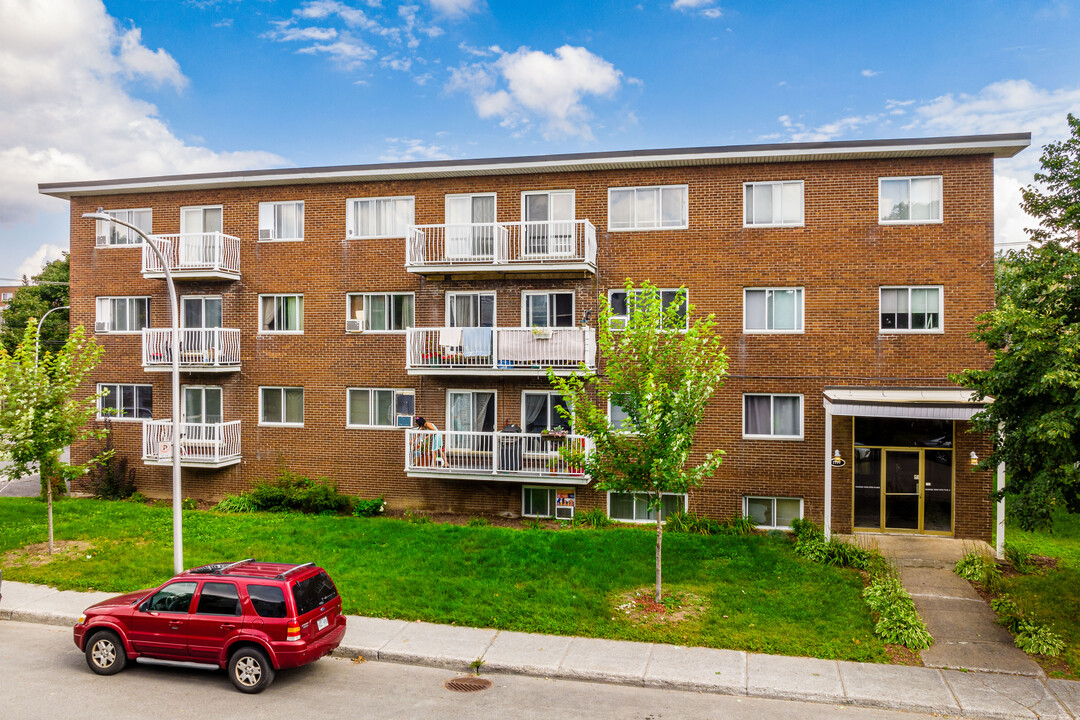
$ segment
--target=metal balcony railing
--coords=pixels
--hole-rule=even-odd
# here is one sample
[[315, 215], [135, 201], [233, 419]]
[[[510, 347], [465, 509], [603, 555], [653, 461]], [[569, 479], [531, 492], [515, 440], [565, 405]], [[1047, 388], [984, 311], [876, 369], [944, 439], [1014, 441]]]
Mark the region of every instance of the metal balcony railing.
[[[179, 362], [181, 369], [226, 370], [239, 369], [241, 361], [240, 350], [240, 330], [221, 328], [181, 328], [180, 333], [180, 345]], [[144, 368], [167, 370], [171, 365], [171, 328], [147, 328], [142, 331], [143, 364]]]
[[[168, 262], [170, 271], [179, 278], [188, 277], [238, 277], [240, 273], [240, 238], [219, 232], [154, 235], [159, 248]], [[143, 273], [149, 275], [164, 274], [164, 268], [156, 254], [149, 247], [143, 246]]]
[[526, 371], [546, 372], [547, 368], [566, 370], [577, 369], [582, 362], [589, 368], [595, 368], [596, 348], [595, 330], [591, 328], [467, 328], [444, 327], [440, 328], [411, 328], [406, 331], [406, 369], [414, 372], [471, 371], [491, 372]]
[[493, 270], [500, 270], [568, 266], [596, 270], [596, 229], [588, 219], [567, 221], [538, 221], [505, 223], [445, 224], [410, 226], [407, 234], [406, 253], [406, 267], [414, 270], [462, 266], [474, 270], [489, 266]]
[[592, 442], [584, 436], [570, 434], [560, 437], [538, 433], [526, 433], [431, 431], [412, 429], [406, 431], [406, 472], [434, 475], [503, 476], [509, 478], [529, 477], [583, 484], [588, 480], [582, 467], [575, 460], [566, 458], [564, 448], [578, 454], [592, 450]]
[[[241, 458], [241, 420], [221, 423], [181, 423], [180, 441], [181, 463], [185, 465], [220, 466], [237, 463]], [[145, 462], [167, 464], [171, 462], [174, 437], [172, 420], [149, 420], [143, 422], [143, 458]]]

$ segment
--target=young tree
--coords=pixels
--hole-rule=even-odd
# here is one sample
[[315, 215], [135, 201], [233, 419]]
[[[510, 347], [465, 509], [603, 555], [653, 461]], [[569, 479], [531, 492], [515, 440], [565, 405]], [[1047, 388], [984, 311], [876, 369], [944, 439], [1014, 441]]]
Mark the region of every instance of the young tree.
[[1032, 187], [1024, 189], [1023, 208], [1039, 219], [1040, 228], [1027, 231], [1038, 245], [997, 260], [997, 308], [980, 316], [974, 337], [994, 352], [994, 363], [989, 370], [967, 370], [952, 379], [975, 392], [978, 398], [993, 397], [993, 402], [973, 417], [973, 428], [996, 435], [994, 452], [980, 461], [980, 469], [990, 469], [1004, 461], [1008, 472], [1006, 487], [995, 495], [1013, 494], [1013, 513], [1022, 529], [1048, 526], [1054, 501], [1064, 505], [1071, 512], [1080, 512], [1080, 330], [1080, 241], [1080, 120], [1069, 115], [1070, 139], [1045, 146], [1041, 160], [1043, 171], [1034, 178], [1047, 186], [1045, 191]]
[[104, 431], [87, 425], [96, 412], [97, 394], [79, 399], [74, 394], [100, 360], [103, 350], [93, 338], [87, 338], [82, 327], [78, 326], [56, 352], [44, 350], [37, 354], [37, 322], [31, 318], [13, 355], [0, 347], [0, 445], [9, 455], [12, 462], [2, 471], [8, 478], [15, 479], [31, 473], [36, 468], [41, 475], [42, 495], [48, 503], [49, 553], [53, 550], [52, 500], [55, 492], [64, 493], [67, 482], [84, 474], [88, 468], [106, 459], [105, 453], [80, 465], [65, 463], [60, 458], [63, 449], [80, 440], [102, 437]]
[[[31, 318], [34, 325], [49, 309], [69, 305], [69, 258], [66, 252], [62, 258], [46, 264], [40, 273], [32, 277], [31, 281], [45, 284], [29, 284], [19, 288], [3, 312], [3, 325], [0, 331], [0, 342], [9, 354], [13, 354]], [[56, 350], [62, 346], [67, 338], [69, 329], [68, 316], [63, 310], [48, 315], [42, 328], [41, 339], [42, 350]]]
[[[721, 384], [727, 367], [727, 357], [719, 336], [714, 333], [714, 316], [690, 320], [694, 308], [686, 302], [685, 288], [665, 303], [659, 290], [646, 282], [637, 290], [629, 280], [625, 283], [628, 320], [622, 329], [612, 329], [613, 314], [609, 301], [601, 296], [598, 343], [604, 374], [583, 370], [562, 379], [549, 370], [549, 379], [573, 409], [567, 415], [574, 432], [590, 437], [595, 449], [574, 458], [596, 482], [597, 490], [621, 493], [636, 493], [644, 496], [656, 518], [655, 599], [661, 601], [662, 502], [665, 493], [682, 494], [699, 485], [722, 463], [723, 450], [708, 453], [698, 466], [687, 467], [696, 429], [704, 415], [706, 403]], [[608, 401], [624, 410], [626, 419], [618, 430], [608, 421]]]

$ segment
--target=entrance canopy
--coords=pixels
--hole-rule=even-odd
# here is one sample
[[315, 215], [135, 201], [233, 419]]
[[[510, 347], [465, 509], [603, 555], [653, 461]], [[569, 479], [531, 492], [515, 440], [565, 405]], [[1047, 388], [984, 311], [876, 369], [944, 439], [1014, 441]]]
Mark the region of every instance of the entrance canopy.
[[934, 387], [906, 388], [902, 387], [878, 388], [847, 386], [832, 386], [824, 388], [823, 403], [828, 415], [938, 420], [967, 420], [993, 400], [989, 398], [982, 401], [975, 400], [973, 392], [964, 388]]

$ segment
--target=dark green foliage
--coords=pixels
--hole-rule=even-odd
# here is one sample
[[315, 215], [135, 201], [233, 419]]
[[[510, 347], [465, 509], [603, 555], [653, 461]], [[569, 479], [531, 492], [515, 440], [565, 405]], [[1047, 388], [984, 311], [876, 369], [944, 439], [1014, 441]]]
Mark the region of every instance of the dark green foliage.
[[719, 524], [709, 518], [685, 511], [677, 511], [668, 514], [664, 522], [664, 530], [668, 532], [697, 534], [698, 535], [713, 535], [719, 531]]
[[198, 506], [196, 501], [191, 498], [186, 498], [181, 501], [181, 508], [184, 510], [197, 510]]
[[1009, 543], [1005, 543], [1004, 548], [1005, 557], [1012, 566], [1015, 571], [1022, 574], [1027, 574], [1036, 571], [1036, 567], [1032, 560], [1031, 554], [1022, 550], [1014, 545]]
[[970, 581], [978, 583], [984, 587], [988, 593], [999, 593], [1002, 588], [1002, 576], [1001, 571], [995, 560], [988, 555], [975, 551], [966, 554], [959, 560], [954, 568], [956, 574]]
[[480, 516], [473, 516], [466, 523], [468, 527], [487, 527], [491, 525], [491, 522], [486, 517]]
[[255, 511], [255, 505], [249, 493], [242, 493], [237, 495], [229, 494], [225, 495], [212, 509], [216, 511], [228, 513], [249, 513]]
[[[16, 290], [11, 301], [3, 311], [3, 326], [0, 332], [0, 342], [9, 354], [13, 354], [31, 317], [37, 323], [50, 308], [69, 306], [69, 285], [26, 285]], [[41, 351], [56, 351], [63, 345], [69, 335], [69, 319], [67, 311], [56, 311], [46, 318], [41, 334]], [[67, 283], [69, 279], [69, 258], [66, 252], [61, 259], [50, 262], [38, 274], [33, 276], [33, 280]]]
[[335, 484], [326, 478], [311, 479], [283, 469], [276, 480], [258, 482], [249, 493], [256, 510], [276, 512], [296, 511], [311, 514], [338, 514], [350, 512], [352, 508], [352, 498], [338, 492]]
[[1024, 612], [1011, 596], [1005, 595], [991, 601], [992, 608], [999, 617], [998, 622], [1013, 634], [1017, 647], [1028, 653], [1057, 657], [1064, 649], [1064, 640], [1046, 624], [1038, 621], [1033, 615]]
[[1040, 220], [1040, 228], [1027, 231], [1036, 243], [1057, 242], [1064, 245], [1072, 244], [1075, 249], [1080, 250], [1080, 239], [1077, 234], [1080, 229], [1080, 120], [1070, 113], [1067, 118], [1071, 136], [1062, 142], [1046, 144], [1041, 160], [1041, 171], [1034, 174], [1035, 181], [1046, 187], [1045, 191], [1035, 186], [1024, 187], [1022, 207], [1030, 215]]
[[603, 509], [599, 508], [592, 509], [575, 513], [573, 523], [575, 527], [588, 527], [596, 529], [607, 527], [615, 524], [607, 515]]
[[404, 512], [404, 519], [408, 522], [414, 524], [427, 524], [432, 522], [432, 519], [430, 515], [421, 511], [415, 511], [411, 509], [406, 509]]
[[104, 423], [106, 433], [99, 456], [106, 458], [102, 463], [89, 469], [86, 482], [91, 493], [96, 497], [108, 500], [120, 500], [130, 498], [135, 492], [135, 469], [130, 467], [127, 456], [117, 456], [113, 445], [111, 421], [106, 419]]
[[748, 535], [752, 533], [756, 530], [756, 523], [750, 516], [734, 516], [724, 523], [720, 528], [721, 533], [729, 535]]
[[385, 511], [385, 502], [384, 497], [380, 496], [373, 499], [354, 498], [353, 503], [353, 514], [357, 517], [375, 517], [381, 514]]

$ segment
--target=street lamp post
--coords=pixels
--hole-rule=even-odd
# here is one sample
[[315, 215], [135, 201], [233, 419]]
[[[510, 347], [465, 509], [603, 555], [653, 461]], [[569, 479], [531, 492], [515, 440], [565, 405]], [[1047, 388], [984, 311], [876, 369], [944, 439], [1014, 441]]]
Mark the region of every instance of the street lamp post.
[[171, 339], [170, 343], [172, 386], [172, 444], [173, 546], [174, 572], [179, 573], [184, 569], [183, 560], [183, 541], [182, 536], [180, 442], [181, 437], [180, 414], [180, 383], [179, 368], [180, 346], [178, 303], [176, 291], [169, 263], [153, 238], [131, 223], [117, 219], [103, 211], [100, 207], [96, 213], [83, 213], [82, 217], [118, 224], [137, 233], [161, 262], [167, 283], [170, 301], [171, 323]]
[[[51, 556], [54, 550], [54, 528], [52, 507], [53, 505], [52, 478], [45, 478], [48, 512], [48, 551]], [[50, 309], [43, 314], [37, 325], [37, 332], [35, 336], [35, 356], [34, 367], [36, 372], [39, 364], [40, 336], [41, 330], [45, 319], [53, 312], [59, 310], [70, 310], [70, 306], [59, 306]], [[41, 469], [39, 464], [39, 473], [43, 474]]]

